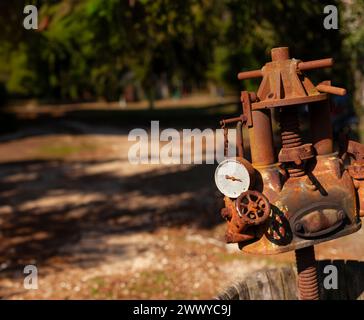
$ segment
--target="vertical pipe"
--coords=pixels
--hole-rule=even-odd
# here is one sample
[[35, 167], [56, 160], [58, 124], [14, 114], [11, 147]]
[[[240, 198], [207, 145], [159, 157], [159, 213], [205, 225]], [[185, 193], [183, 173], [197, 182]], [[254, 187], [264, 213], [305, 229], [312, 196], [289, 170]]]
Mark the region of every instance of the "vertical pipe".
[[333, 152], [333, 145], [332, 126], [331, 121], [330, 108], [328, 100], [324, 100], [326, 101], [311, 104], [309, 105], [310, 121], [312, 142], [315, 149], [318, 155], [328, 154]]
[[313, 245], [305, 248], [295, 250], [297, 268], [298, 276], [298, 291], [300, 300], [319, 300], [319, 296], [317, 276], [317, 269], [314, 249]]
[[243, 158], [244, 156], [243, 138], [242, 127], [242, 123], [240, 120], [237, 124], [236, 129], [237, 133], [236, 131], [237, 136], [236, 141], [237, 153], [238, 157]]
[[272, 61], [279, 61], [286, 60], [290, 58], [289, 49], [288, 47], [279, 47], [271, 49], [271, 55]]
[[272, 126], [271, 121], [271, 112], [268, 108], [264, 110], [256, 110], [252, 111], [252, 118], [253, 126], [249, 129], [250, 147], [251, 151], [252, 163], [258, 165], [267, 165], [272, 164], [276, 162], [273, 140]]

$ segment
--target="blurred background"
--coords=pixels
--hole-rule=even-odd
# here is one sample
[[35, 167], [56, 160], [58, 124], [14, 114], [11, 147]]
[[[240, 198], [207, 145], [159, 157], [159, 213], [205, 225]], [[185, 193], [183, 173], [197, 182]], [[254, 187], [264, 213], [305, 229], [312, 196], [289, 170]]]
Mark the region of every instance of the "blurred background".
[[[26, 1], [16, 0], [0, 2], [0, 297], [7, 299], [51, 298], [60, 299], [124, 299], [128, 298], [183, 299], [211, 298], [233, 281], [262, 268], [292, 263], [294, 256], [290, 253], [267, 257], [257, 257], [240, 253], [235, 245], [225, 245], [223, 238], [225, 226], [219, 214], [220, 198], [214, 183], [214, 165], [131, 165], [128, 161], [128, 132], [134, 128], [150, 129], [150, 120], [160, 120], [160, 128], [217, 128], [220, 118], [239, 114], [239, 97], [241, 89], [256, 90], [260, 80], [238, 81], [236, 76], [239, 71], [260, 68], [269, 59], [271, 47], [290, 46], [291, 57], [306, 60], [334, 57], [334, 68], [309, 72], [314, 83], [331, 78], [333, 85], [347, 88], [348, 95], [334, 99], [333, 118], [335, 134], [344, 129], [361, 140], [364, 132], [361, 119], [364, 107], [364, 2], [360, 0], [301, 1], [287, 0], [257, 1], [231, 0], [62, 0]], [[364, 259], [363, 230], [353, 235], [319, 245], [316, 249], [318, 259]], [[36, 264], [39, 274], [39, 290], [25, 290], [23, 269], [26, 264]], [[38, 30], [27, 30], [23, 27], [24, 7], [27, 3], [38, 7]], [[339, 18], [338, 29], [325, 30], [324, 25], [324, 7], [329, 4], [337, 6]]]

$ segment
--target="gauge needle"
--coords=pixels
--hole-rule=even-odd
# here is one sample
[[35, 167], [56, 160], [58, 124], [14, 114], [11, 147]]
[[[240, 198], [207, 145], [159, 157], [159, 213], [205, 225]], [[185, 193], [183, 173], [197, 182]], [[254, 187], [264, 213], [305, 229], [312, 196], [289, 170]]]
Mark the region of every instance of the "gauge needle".
[[225, 175], [225, 178], [233, 181], [237, 181], [242, 182], [242, 180], [234, 177], [234, 176]]

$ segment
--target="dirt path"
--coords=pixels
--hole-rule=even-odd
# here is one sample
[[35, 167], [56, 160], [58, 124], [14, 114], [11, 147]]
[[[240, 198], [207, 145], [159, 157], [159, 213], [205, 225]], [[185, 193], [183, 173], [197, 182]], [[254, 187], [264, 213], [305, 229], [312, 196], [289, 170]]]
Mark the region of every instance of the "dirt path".
[[[16, 299], [40, 298], [65, 299], [182, 298], [211, 298], [233, 281], [255, 270], [293, 262], [292, 253], [271, 257], [257, 257], [240, 254], [235, 245], [225, 245], [222, 239], [225, 228], [218, 214], [219, 203], [213, 180], [214, 167], [207, 165], [192, 166], [182, 165], [131, 165], [127, 160], [127, 153], [130, 144], [125, 133], [109, 129], [99, 133], [68, 134], [62, 133], [22, 137], [0, 143], [0, 297]], [[317, 246], [317, 255], [319, 259], [338, 258], [364, 260], [363, 240], [364, 234], [362, 230], [358, 234]], [[39, 274], [39, 290], [25, 290], [23, 286], [23, 267], [27, 264], [36, 264]]]

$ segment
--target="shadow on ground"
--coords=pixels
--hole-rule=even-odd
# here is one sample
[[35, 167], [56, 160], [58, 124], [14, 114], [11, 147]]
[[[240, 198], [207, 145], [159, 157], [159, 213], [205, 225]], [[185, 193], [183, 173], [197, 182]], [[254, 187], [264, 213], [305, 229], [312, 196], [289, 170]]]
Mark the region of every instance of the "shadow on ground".
[[[179, 171], [158, 170], [121, 177], [111, 173], [85, 173], [84, 168], [94, 165], [106, 165], [105, 161], [74, 162], [50, 161], [27, 161], [1, 164], [0, 191], [2, 208], [0, 215], [1, 232], [0, 237], [0, 265], [8, 271], [35, 260], [39, 263], [44, 262], [53, 257], [62, 255], [59, 249], [66, 245], [77, 243], [84, 233], [112, 234], [117, 233], [123, 234], [141, 232], [153, 232], [164, 226], [187, 226], [199, 228], [210, 228], [221, 222], [217, 211], [216, 189], [212, 183], [214, 168], [208, 165], [192, 166]], [[98, 264], [101, 260], [96, 250], [91, 248], [87, 255], [88, 263]], [[64, 257], [72, 263], [79, 263], [77, 257]], [[123, 247], [119, 245], [116, 249], [119, 254], [123, 254]], [[108, 246], [107, 250], [114, 250]], [[93, 255], [92, 250], [96, 251]]]

